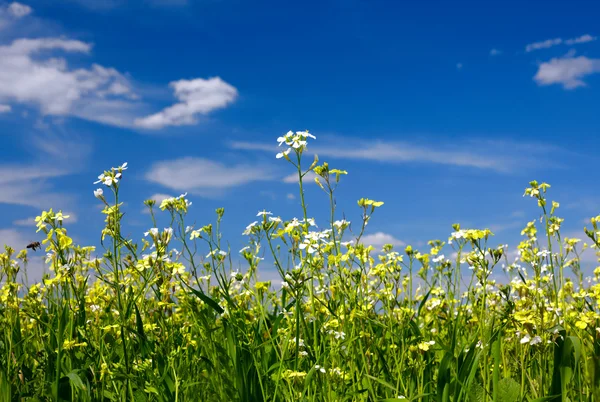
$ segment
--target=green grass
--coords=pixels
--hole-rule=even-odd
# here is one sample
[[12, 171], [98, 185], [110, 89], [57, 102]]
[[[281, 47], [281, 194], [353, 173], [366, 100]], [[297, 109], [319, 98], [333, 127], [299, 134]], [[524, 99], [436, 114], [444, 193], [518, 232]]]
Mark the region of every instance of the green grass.
[[[239, 252], [247, 270], [233, 273], [231, 252], [225, 248], [219, 225], [226, 211], [217, 209], [215, 222], [199, 228], [187, 228], [186, 217], [189, 204], [183, 196], [162, 201], [158, 211], [153, 200], [146, 201], [153, 220], [158, 212], [172, 217], [170, 230], [151, 230], [138, 242], [122, 237], [119, 186], [124, 182], [126, 166], [105, 171], [102, 183], [110, 194], [95, 193], [105, 204], [106, 225], [102, 233], [102, 258], [92, 258], [96, 249], [75, 245], [63, 225], [62, 214], [45, 210], [37, 220], [52, 273], [34, 285], [19, 283], [20, 272], [27, 269], [28, 254], [7, 247], [0, 260], [0, 401], [388, 401], [402, 399], [414, 401], [600, 401], [600, 330], [598, 270], [588, 284], [581, 272], [578, 253], [585, 247], [579, 239], [561, 238], [557, 203], [546, 200], [547, 183], [531, 182], [525, 194], [537, 201], [541, 211], [524, 229], [517, 260], [509, 259], [505, 247], [492, 245], [493, 234], [488, 230], [453, 228], [449, 239], [430, 241], [426, 249], [393, 250], [391, 244], [378, 251], [360, 242], [366, 225], [383, 202], [359, 199], [360, 222], [337, 221], [335, 189], [346, 173], [315, 161], [307, 168], [301, 167], [307, 133], [290, 133], [279, 142], [297, 146], [279, 155], [298, 171], [302, 218], [278, 218], [265, 213], [246, 229], [249, 247]], [[330, 221], [315, 227], [304, 202], [303, 178], [314, 170], [330, 212]], [[257, 279], [257, 269], [277, 269], [284, 286], [275, 286]], [[598, 217], [591, 219], [590, 245], [598, 247]]]

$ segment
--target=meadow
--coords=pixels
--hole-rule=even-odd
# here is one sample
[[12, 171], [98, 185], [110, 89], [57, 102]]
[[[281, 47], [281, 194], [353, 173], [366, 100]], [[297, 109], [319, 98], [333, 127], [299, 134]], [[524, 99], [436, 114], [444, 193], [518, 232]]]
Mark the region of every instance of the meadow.
[[[216, 209], [213, 222], [201, 227], [190, 227], [185, 217], [192, 206], [185, 194], [161, 202], [145, 201], [155, 225], [140, 239], [123, 238], [120, 187], [127, 184], [128, 164], [105, 171], [99, 176], [94, 196], [104, 203], [105, 226], [100, 235], [101, 248], [76, 245], [67, 232], [68, 220], [61, 212], [44, 211], [36, 220], [49, 272], [40, 283], [30, 284], [23, 280], [32, 250], [6, 248], [0, 256], [0, 401], [390, 401], [394, 400], [446, 402], [587, 401], [600, 400], [600, 267], [585, 279], [580, 264], [581, 251], [600, 244], [599, 217], [591, 217], [585, 240], [562, 237], [558, 203], [549, 199], [550, 185], [531, 181], [525, 190], [523, 202], [536, 202], [540, 212], [521, 230], [522, 240], [510, 258], [506, 246], [496, 244], [490, 229], [450, 227], [448, 239], [432, 240], [420, 250], [410, 246], [396, 250], [389, 244], [378, 250], [361, 242], [366, 227], [385, 203], [365, 198], [357, 200], [361, 220], [348, 223], [336, 209], [335, 191], [347, 173], [313, 158], [306, 160], [307, 145], [316, 138], [308, 132], [290, 132], [277, 139], [282, 151], [275, 156], [299, 175], [299, 217], [279, 217], [262, 210], [246, 228], [247, 246], [240, 250], [228, 250], [219, 223], [228, 216], [223, 209]], [[315, 222], [306, 207], [303, 187], [310, 172], [325, 195], [323, 207], [329, 210], [329, 221]], [[262, 269], [277, 269], [282, 285], [259, 280]], [[170, 227], [156, 227], [157, 213], [170, 216]], [[234, 270], [233, 258], [245, 261], [245, 270]], [[499, 271], [511, 278], [503, 284], [494, 278]]]

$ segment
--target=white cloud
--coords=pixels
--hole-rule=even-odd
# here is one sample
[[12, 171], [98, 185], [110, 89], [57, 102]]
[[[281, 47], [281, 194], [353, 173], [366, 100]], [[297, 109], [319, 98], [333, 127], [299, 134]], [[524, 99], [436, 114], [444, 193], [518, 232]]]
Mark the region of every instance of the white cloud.
[[0, 104], [0, 113], [8, 113], [12, 111], [12, 107], [10, 105]]
[[502, 51], [494, 48], [490, 50], [490, 55], [493, 56], [499, 55], [503, 52]]
[[180, 102], [168, 107], [157, 113], [141, 118], [135, 120], [135, 125], [147, 129], [158, 129], [168, 126], [179, 126], [196, 124], [198, 121], [198, 115], [204, 115], [214, 110], [223, 108], [234, 101], [237, 97], [238, 93], [236, 88], [217, 77], [206, 79], [199, 78], [191, 80], [182, 80], [171, 82], [170, 85], [174, 90], [175, 96]]
[[560, 84], [566, 89], [572, 89], [587, 85], [582, 79], [589, 75], [600, 72], [600, 59], [591, 59], [584, 56], [573, 57], [569, 56], [558, 58], [554, 58], [547, 62], [541, 63], [534, 78], [538, 85], [543, 86], [555, 84]]
[[13, 223], [13, 225], [19, 226], [34, 227], [36, 226], [35, 217], [30, 217], [28, 218], [16, 220]]
[[526, 45], [525, 51], [528, 52], [552, 47], [563, 44], [570, 45], [568, 46], [594, 41], [598, 38], [592, 36], [588, 34], [585, 34], [579, 37], [564, 40], [561, 38], [548, 39], [543, 41], [533, 43]]
[[526, 45], [526, 52], [530, 52], [536, 50], [547, 48], [561, 44], [564, 41], [560, 38], [556, 38], [554, 39], [549, 39], [544, 41], [538, 42], [533, 43]]
[[182, 192], [186, 191], [206, 196], [217, 195], [223, 190], [253, 182], [274, 179], [272, 169], [255, 165], [237, 164], [225, 164], [202, 158], [185, 157], [179, 159], [155, 163], [145, 175], [146, 180], [162, 185], [167, 188]]
[[[292, 184], [298, 184], [299, 180], [298, 179], [298, 173], [293, 173], [291, 174], [286, 176], [283, 180], [284, 183]], [[304, 175], [302, 182], [305, 184], [315, 183], [314, 179], [318, 176], [312, 171]]]
[[158, 194], [154, 194], [148, 198], [157, 202], [159, 204], [166, 199], [172, 198], [173, 197], [172, 195], [157, 193]]
[[6, 29], [18, 21], [32, 12], [31, 7], [17, 2], [14, 2], [7, 5], [5, 3], [4, 5], [0, 4], [0, 30]]
[[51, 131], [45, 131], [43, 136], [32, 135], [23, 139], [23, 143], [35, 158], [22, 163], [12, 163], [0, 164], [0, 204], [7, 204], [29, 206], [38, 209], [70, 210], [74, 205], [72, 196], [56, 190], [52, 184], [52, 180], [69, 175], [81, 169], [92, 150], [90, 144], [80, 140], [79, 136], [67, 133], [59, 135]]
[[61, 130], [53, 127], [54, 128], [42, 128], [39, 133], [26, 140], [26, 143], [30, 145], [28, 148], [35, 155], [43, 161], [46, 161], [50, 158], [54, 161], [54, 165], [63, 167], [67, 170], [75, 170], [88, 159], [93, 151], [93, 145], [89, 140], [76, 133]]
[[391, 235], [383, 232], [377, 232], [373, 234], [366, 235], [361, 238], [361, 242], [366, 245], [370, 245], [377, 249], [381, 249], [385, 244], [391, 244], [396, 247], [405, 245], [405, 243]]
[[70, 199], [67, 195], [54, 192], [51, 187], [47, 182], [47, 179], [63, 176], [69, 173], [64, 170], [55, 168], [51, 166], [31, 166], [14, 164], [12, 165], [0, 165], [0, 204], [7, 204], [29, 206], [39, 209], [47, 209], [51, 207], [57, 209], [64, 209], [70, 205]]
[[[367, 141], [344, 137], [343, 141], [331, 142], [323, 142], [318, 145], [310, 145], [306, 152], [324, 157], [355, 160], [362, 160], [386, 163], [431, 163], [443, 165], [482, 169], [503, 172], [517, 171], [524, 167], [535, 166], [544, 161], [540, 155], [550, 151], [547, 147], [537, 144], [518, 143], [509, 141], [464, 141], [451, 144], [418, 144], [374, 139]], [[238, 141], [230, 143], [230, 148], [242, 150], [253, 150], [269, 152], [275, 155], [279, 148], [275, 145], [252, 142]]]
[[127, 5], [138, 4], [143, 7], [148, 6], [146, 5], [161, 7], [179, 7], [189, 5], [189, 0], [138, 0], [136, 1], [132, 0], [126, 1], [128, 0], [63, 0], [63, 1], [75, 3], [94, 11], [105, 11]]
[[[135, 98], [128, 79], [116, 70], [95, 64], [90, 68], [69, 69], [66, 59], [46, 54], [59, 51], [73, 53], [90, 53], [91, 45], [82, 41], [59, 38], [41, 38], [39, 39], [17, 39], [9, 45], [0, 46], [0, 100], [7, 102], [15, 102], [39, 106], [43, 115], [72, 115], [96, 121], [103, 121], [110, 112], [111, 108], [125, 110], [120, 103], [125, 99], [129, 101]], [[91, 108], [95, 113], [87, 113]], [[130, 125], [133, 117], [129, 118]]]
[[463, 68], [463, 64], [461, 63], [457, 63], [456, 66], [457, 70], [461, 70]]
[[0, 246], [3, 253], [4, 246], [7, 245], [11, 247], [16, 250], [24, 249], [29, 242], [20, 232], [14, 229], [0, 229]]
[[288, 193], [286, 196], [287, 199], [289, 200], [293, 200], [297, 197], [292, 193]]
[[33, 10], [30, 6], [16, 2], [12, 2], [8, 7], [7, 9], [8, 13], [17, 18], [21, 18], [26, 16], [32, 13]]
[[597, 40], [597, 37], [594, 37], [588, 34], [586, 34], [577, 38], [569, 39], [565, 40], [565, 44], [570, 45], [578, 44], [583, 43], [589, 42]]

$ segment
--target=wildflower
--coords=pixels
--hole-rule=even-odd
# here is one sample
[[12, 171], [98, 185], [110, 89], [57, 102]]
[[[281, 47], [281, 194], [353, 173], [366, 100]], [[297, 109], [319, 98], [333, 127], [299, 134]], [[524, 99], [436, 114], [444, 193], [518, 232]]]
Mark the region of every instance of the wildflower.
[[228, 253], [222, 250], [215, 249], [207, 254], [206, 257], [207, 258], [208, 258], [212, 257], [216, 259], [219, 258], [224, 258], [227, 254]]
[[264, 210], [263, 211], [259, 211], [256, 216], [258, 217], [259, 216], [263, 216], [272, 215], [272, 212]]
[[54, 216], [54, 220], [60, 222], [64, 221], [63, 220], [63, 219], [67, 219], [71, 216], [67, 215], [63, 215], [61, 211], [60, 211]]
[[147, 237], [149, 234], [154, 238], [158, 236], [158, 228], [151, 228], [150, 230], [144, 233], [144, 237]]
[[93, 192], [95, 197], [101, 200], [103, 199], [103, 192], [102, 188], [99, 188]]
[[289, 148], [286, 151], [282, 152], [276, 154], [276, 158], [279, 159], [283, 157], [288, 155], [291, 151], [293, 149]]
[[172, 275], [183, 275], [185, 272], [185, 267], [183, 264], [179, 263], [175, 263], [173, 266]]
[[431, 346], [435, 344], [435, 341], [432, 340], [427, 342], [422, 342], [417, 345], [418, 348], [423, 351], [427, 351], [429, 350]]
[[316, 370], [322, 373], [326, 373], [326, 371], [323, 367], [319, 365], [315, 365], [314, 368]]
[[442, 254], [439, 255], [431, 260], [435, 263], [442, 262], [445, 258], [446, 257]]
[[249, 235], [251, 234], [253, 229], [258, 223], [258, 221], [253, 221], [255, 222], [250, 223], [242, 233], [244, 235]]
[[278, 146], [282, 146], [284, 143], [289, 147], [284, 151], [276, 154], [276, 158], [279, 159], [285, 156], [286, 158], [293, 149], [300, 153], [306, 148], [307, 142], [307, 138], [317, 139], [316, 137], [307, 131], [297, 131], [296, 133], [289, 131], [283, 136], [278, 138]]

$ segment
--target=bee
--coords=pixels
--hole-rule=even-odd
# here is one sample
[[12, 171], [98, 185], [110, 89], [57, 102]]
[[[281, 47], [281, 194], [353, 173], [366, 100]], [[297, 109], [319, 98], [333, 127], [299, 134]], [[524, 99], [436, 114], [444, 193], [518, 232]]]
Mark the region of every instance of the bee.
[[41, 246], [40, 242], [33, 242], [29, 244], [25, 247], [29, 249], [30, 248], [34, 251], [36, 251], [36, 248], [41, 248]]

